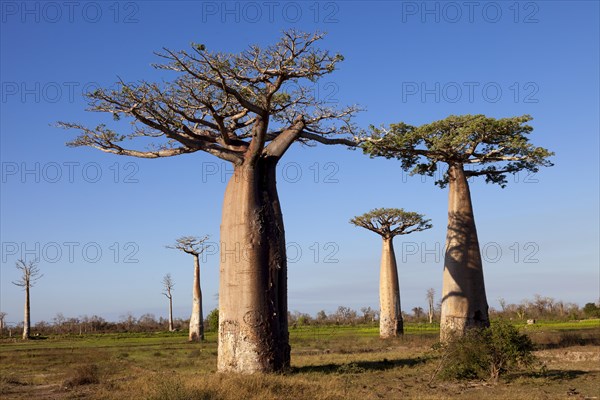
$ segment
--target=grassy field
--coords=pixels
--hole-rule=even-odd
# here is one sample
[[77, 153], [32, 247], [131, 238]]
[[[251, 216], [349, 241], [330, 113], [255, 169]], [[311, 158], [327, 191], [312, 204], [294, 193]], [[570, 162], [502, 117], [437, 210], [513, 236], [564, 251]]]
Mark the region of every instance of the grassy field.
[[421, 399], [600, 399], [600, 320], [566, 323], [542, 323], [522, 327], [538, 345], [536, 353], [541, 363], [534, 369], [503, 377], [497, 386], [482, 382], [447, 382], [430, 379], [438, 364], [438, 356], [430, 348], [437, 342], [438, 328], [427, 325], [407, 325], [405, 338], [385, 341], [378, 339], [378, 328], [373, 326], [351, 327], [301, 327], [290, 331], [292, 346], [292, 369], [285, 374], [244, 376], [216, 373], [216, 335], [209, 333], [206, 342], [201, 344], [188, 343], [186, 333], [132, 334], [113, 334], [42, 338], [26, 341], [5, 338], [0, 341], [0, 398], [5, 399], [231, 399]]

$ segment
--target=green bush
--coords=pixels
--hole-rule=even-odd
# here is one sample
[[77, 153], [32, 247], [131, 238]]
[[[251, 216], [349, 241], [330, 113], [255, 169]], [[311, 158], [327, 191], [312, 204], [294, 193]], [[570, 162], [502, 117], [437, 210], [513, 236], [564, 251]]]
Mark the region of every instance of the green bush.
[[207, 319], [208, 326], [207, 327], [209, 331], [214, 332], [218, 331], [219, 323], [219, 312], [218, 308], [215, 308], [208, 314]]
[[499, 321], [494, 323], [488, 328], [469, 330], [464, 336], [456, 338], [440, 348], [442, 356], [439, 372], [441, 379], [488, 379], [496, 383], [500, 375], [532, 365], [536, 359], [532, 353], [534, 345], [528, 336], [519, 332], [514, 326], [504, 321]]

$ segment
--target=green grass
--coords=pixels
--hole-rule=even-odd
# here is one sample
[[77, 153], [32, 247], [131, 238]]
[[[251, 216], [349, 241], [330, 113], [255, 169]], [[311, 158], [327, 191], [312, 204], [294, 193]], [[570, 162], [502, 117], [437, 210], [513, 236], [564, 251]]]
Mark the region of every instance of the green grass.
[[546, 323], [522, 328], [535, 338], [554, 344], [540, 353], [547, 369], [527, 371], [507, 377], [495, 386], [474, 382], [469, 384], [429, 381], [439, 361], [430, 348], [437, 342], [439, 327], [426, 324], [406, 324], [404, 338], [380, 341], [377, 326], [304, 326], [289, 330], [292, 349], [292, 369], [285, 374], [244, 376], [216, 373], [217, 344], [215, 332], [209, 332], [204, 343], [188, 343], [186, 332], [107, 334], [76, 336], [53, 336], [26, 341], [5, 338], [0, 341], [0, 399], [50, 398], [55, 399], [83, 398], [90, 399], [236, 399], [376, 399], [383, 398], [478, 399], [484, 398], [519, 399], [563, 398], [567, 396], [567, 387], [575, 387], [584, 396], [599, 396], [597, 382], [600, 378], [600, 360], [596, 359], [600, 345], [568, 347], [584, 335], [599, 335], [597, 320], [583, 323]]

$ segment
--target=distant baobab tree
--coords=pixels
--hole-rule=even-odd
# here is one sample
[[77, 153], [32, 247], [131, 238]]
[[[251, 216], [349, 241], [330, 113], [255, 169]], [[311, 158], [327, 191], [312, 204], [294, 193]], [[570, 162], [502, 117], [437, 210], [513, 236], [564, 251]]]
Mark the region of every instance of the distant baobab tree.
[[176, 240], [175, 244], [167, 246], [168, 248], [180, 250], [193, 256], [194, 260], [193, 302], [192, 305], [192, 312], [189, 324], [189, 341], [200, 341], [204, 340], [204, 323], [202, 307], [202, 296], [200, 278], [200, 263], [199, 256], [207, 247], [203, 244], [208, 240], [209, 236], [207, 235], [201, 238], [193, 236], [187, 236], [181, 237]]
[[409, 212], [395, 208], [379, 208], [351, 219], [350, 223], [377, 233], [383, 238], [383, 245], [380, 274], [380, 288], [379, 292], [380, 302], [380, 338], [396, 337], [403, 334], [403, 324], [400, 300], [400, 292], [396, 259], [393, 246], [393, 238], [398, 235], [402, 235], [431, 228], [430, 220], [426, 220], [423, 215], [413, 212]]
[[427, 290], [426, 296], [428, 304], [428, 314], [429, 324], [432, 324], [433, 322], [435, 311], [434, 296], [435, 298], [435, 291], [432, 287]]
[[[318, 98], [314, 91], [316, 82], [335, 71], [343, 56], [315, 47], [325, 34], [288, 30], [276, 44], [264, 47], [253, 45], [238, 54], [210, 51], [203, 44], [193, 43], [189, 50], [176, 51], [165, 49], [157, 54], [163, 62], [153, 66], [164, 71], [172, 71], [176, 77], [168, 81], [127, 83], [120, 80], [114, 88], [100, 88], [88, 94], [89, 110], [105, 113], [115, 119], [90, 128], [80, 123], [58, 122], [58, 126], [79, 131], [80, 135], [70, 142], [69, 146], [89, 146], [111, 154], [147, 158], [160, 158], [198, 152], [206, 152], [232, 164], [233, 173], [227, 185], [222, 206], [219, 305], [218, 370], [247, 373], [284, 371], [290, 364], [287, 293], [287, 262], [284, 224], [276, 182], [276, 169], [280, 160], [294, 143], [357, 146], [358, 129], [351, 119], [359, 110], [357, 106], [337, 107], [325, 98]], [[128, 119], [127, 124], [119, 124], [121, 119]]]
[[163, 285], [163, 294], [169, 301], [169, 310], [168, 327], [169, 331], [174, 331], [173, 323], [172, 300], [172, 292], [174, 285], [171, 275], [169, 273], [164, 276], [162, 281]]
[[448, 169], [435, 183], [442, 187], [449, 185], [448, 222], [443, 278], [440, 340], [445, 341], [453, 335], [463, 335], [467, 328], [489, 326], [488, 306], [485, 289], [481, 256], [475, 223], [468, 178], [485, 175], [487, 182], [506, 186], [506, 174], [514, 174], [522, 170], [537, 172], [540, 166], [552, 166], [548, 158], [554, 154], [544, 148], [531, 145], [527, 136], [533, 129], [527, 122], [533, 119], [528, 115], [517, 117], [497, 119], [479, 115], [449, 116], [442, 120], [416, 127], [403, 123], [393, 124], [388, 128], [372, 128], [372, 135], [364, 145], [364, 151], [370, 155], [401, 159], [403, 169], [415, 174], [433, 176], [438, 168], [438, 163], [446, 164]]
[[0, 312], [0, 335], [2, 335], [4, 331], [5, 325], [5, 318], [7, 314], [6, 312]]
[[21, 278], [17, 281], [12, 282], [15, 286], [23, 287], [25, 292], [24, 319], [22, 339], [29, 339], [30, 337], [31, 320], [30, 313], [30, 290], [39, 279], [43, 277], [37, 265], [37, 260], [33, 260], [28, 263], [21, 259], [16, 262], [16, 267], [21, 273]]

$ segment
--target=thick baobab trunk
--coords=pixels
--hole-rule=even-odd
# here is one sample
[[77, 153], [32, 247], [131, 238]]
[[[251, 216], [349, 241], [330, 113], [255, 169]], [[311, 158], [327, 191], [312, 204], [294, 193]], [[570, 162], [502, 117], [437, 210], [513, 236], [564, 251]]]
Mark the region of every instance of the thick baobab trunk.
[[449, 167], [449, 199], [445, 262], [443, 278], [441, 322], [441, 341], [447, 341], [453, 335], [462, 335], [468, 328], [489, 326], [488, 307], [485, 291], [482, 264], [469, 187], [462, 164]]
[[228, 184], [224, 199], [221, 232], [221, 246], [219, 310], [218, 370], [247, 373], [280, 371], [289, 367], [290, 351], [287, 321], [287, 269], [283, 221], [276, 189], [275, 169], [276, 160], [261, 157], [254, 166], [237, 166]]
[[193, 303], [192, 312], [189, 325], [189, 341], [200, 341], [204, 340], [204, 329], [202, 309], [202, 296], [200, 284], [200, 263], [198, 255], [194, 254], [194, 271], [193, 294]]
[[24, 320], [23, 333], [22, 338], [25, 339], [29, 339], [30, 337], [30, 324], [31, 326], [30, 317], [30, 289], [29, 285], [25, 285], [25, 297], [24, 316]]
[[396, 260], [393, 245], [393, 238], [383, 238], [383, 244], [380, 275], [380, 338], [386, 338], [397, 337], [403, 334], [403, 322], [401, 313], [399, 284]]

